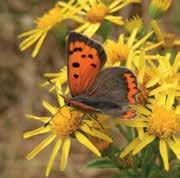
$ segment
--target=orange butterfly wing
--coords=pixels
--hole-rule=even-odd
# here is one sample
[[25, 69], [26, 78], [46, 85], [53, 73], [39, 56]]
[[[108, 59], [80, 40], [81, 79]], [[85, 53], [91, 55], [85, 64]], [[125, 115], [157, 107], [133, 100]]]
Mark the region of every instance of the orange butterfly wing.
[[96, 78], [97, 75], [103, 66], [106, 60], [106, 55], [104, 50], [100, 44], [79, 33], [73, 32], [72, 31], [69, 35], [68, 40], [68, 78], [70, 90], [72, 96], [76, 96], [81, 94], [87, 91], [91, 86]]

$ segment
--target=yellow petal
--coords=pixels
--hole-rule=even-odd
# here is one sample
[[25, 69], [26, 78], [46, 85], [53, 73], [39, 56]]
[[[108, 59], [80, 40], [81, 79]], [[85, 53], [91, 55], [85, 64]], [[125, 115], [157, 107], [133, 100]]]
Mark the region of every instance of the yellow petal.
[[62, 155], [60, 165], [60, 170], [63, 171], [65, 170], [67, 163], [68, 156], [70, 148], [71, 142], [70, 137], [67, 137], [64, 141], [62, 149]]
[[148, 109], [141, 105], [136, 105], [138, 106], [134, 105], [133, 106], [132, 105], [133, 109], [137, 110], [138, 112], [142, 114], [147, 116], [151, 113]]
[[81, 125], [80, 129], [86, 133], [93, 136], [104, 140], [108, 142], [112, 143], [112, 139], [107, 135], [102, 132], [101, 132], [98, 130], [93, 128], [89, 128], [87, 125]]
[[45, 126], [41, 127], [37, 129], [30, 131], [26, 132], [23, 134], [23, 138], [25, 138], [25, 139], [33, 136], [45, 133], [49, 132], [51, 129], [51, 128], [47, 126], [48, 127], [43, 127]]
[[150, 32], [142, 38], [140, 40], [139, 39], [137, 43], [133, 45], [133, 49], [135, 50], [136, 49], [146, 41], [154, 32], [152, 31]]
[[173, 138], [176, 143], [180, 146], [180, 138], [174, 135], [173, 134]]
[[107, 20], [115, 24], [119, 25], [123, 25], [124, 23], [122, 19], [122, 17], [118, 16], [108, 15], [104, 18]]
[[124, 150], [125, 151], [121, 152], [120, 157], [123, 158], [124, 157], [132, 151], [140, 142], [139, 138], [135, 138]]
[[173, 89], [172, 88], [170, 92], [168, 92], [166, 103], [166, 108], [171, 108], [173, 105], [175, 101], [175, 90]]
[[146, 88], [149, 88], [153, 86], [159, 82], [160, 80], [161, 79], [157, 76], [153, 76], [145, 85]]
[[45, 34], [44, 32], [38, 41], [33, 51], [32, 56], [32, 57], [36, 57], [41, 47], [44, 40], [47, 35], [47, 32], [45, 32]]
[[74, 30], [74, 31], [79, 32], [81, 33], [89, 27], [90, 23], [88, 22], [84, 24]]
[[162, 91], [164, 91], [168, 89], [172, 88], [175, 86], [172, 84], [166, 84], [164, 85], [163, 85], [154, 89], [149, 92], [149, 96], [155, 95], [156, 94]]
[[169, 138], [168, 143], [169, 145], [172, 150], [176, 155], [179, 160], [180, 158], [180, 145], [172, 140], [170, 139]]
[[42, 103], [45, 108], [52, 114], [56, 114], [56, 113], [58, 110], [59, 109], [53, 106], [47, 102], [43, 100]]
[[175, 113], [179, 115], [180, 115], [180, 106], [177, 106], [175, 110]]
[[109, 9], [111, 9], [115, 7], [119, 4], [122, 3], [122, 0], [115, 0], [114, 2], [113, 0], [109, 6]]
[[111, 4], [110, 14], [111, 13], [115, 12], [121, 9], [131, 3], [140, 3], [140, 0], [130, 0], [126, 1], [121, 1], [123, 2], [119, 4], [119, 3], [115, 5], [114, 4], [113, 8]]
[[128, 47], [131, 47], [133, 44], [135, 40], [138, 30], [138, 28], [134, 28], [129, 38], [127, 43]]
[[99, 156], [100, 158], [101, 154], [97, 148], [86, 138], [88, 137], [86, 137], [81, 133], [78, 131], [77, 132], [76, 130], [75, 135], [77, 139], [81, 144], [85, 146], [94, 153], [98, 156]]
[[65, 104], [64, 99], [62, 98], [63, 97], [58, 94], [60, 93], [57, 93], [58, 102], [60, 106], [64, 106]]
[[141, 127], [137, 127], [138, 136], [140, 140], [142, 140], [144, 136], [144, 129]]
[[132, 63], [134, 55], [134, 53], [132, 49], [129, 51], [129, 54], [127, 59], [126, 66], [127, 68], [132, 69], [131, 66], [132, 68]]
[[132, 153], [134, 155], [141, 151], [141, 150], [155, 139], [155, 136], [146, 134], [145, 136], [144, 134], [143, 141], [142, 139], [141, 143], [139, 143]]
[[147, 123], [142, 120], [144, 119], [130, 119], [132, 120], [126, 119], [116, 119], [114, 120], [116, 124], [121, 124], [131, 127], [146, 127], [147, 125]]
[[34, 119], [40, 121], [44, 123], [46, 123], [52, 118], [48, 117], [40, 117], [28, 114], [26, 114], [26, 118], [30, 119]]
[[160, 140], [159, 147], [160, 152], [164, 165], [165, 170], [169, 171], [167, 170], [169, 170], [169, 166], [168, 155], [166, 142], [164, 140]]
[[160, 106], [165, 106], [166, 100], [166, 95], [162, 94], [156, 94], [155, 98], [156, 96], [156, 99], [157, 103], [158, 102]]
[[176, 56], [173, 64], [172, 69], [174, 73], [177, 72], [180, 66], [180, 52], [178, 52]]
[[46, 171], [46, 176], [49, 176], [51, 170], [55, 159], [59, 150], [61, 146], [62, 141], [59, 139], [60, 140], [56, 140], [58, 141], [56, 142], [51, 155], [50, 157]]
[[33, 158], [40, 152], [45, 148], [55, 139], [56, 135], [52, 135], [52, 133], [50, 136], [45, 139], [36, 147], [26, 156], [26, 159], [29, 160]]
[[143, 83], [145, 70], [145, 54], [144, 49], [141, 49], [140, 57], [139, 62], [139, 70], [140, 68], [138, 76], [138, 81], [139, 83]]
[[18, 38], [21, 38], [32, 35], [33, 34], [37, 34], [35, 33], [42, 31], [39, 29], [35, 29], [28, 31], [20, 34], [19, 36], [18, 34]]
[[82, 33], [85, 35], [89, 37], [90, 38], [94, 35], [99, 28], [101, 24], [100, 23], [96, 23], [94, 24], [90, 24], [90, 26]]
[[68, 18], [80, 23], [85, 23], [85, 20], [84, 19], [80, 17], [75, 15], [72, 15], [68, 17]]
[[42, 33], [39, 31], [39, 32], [34, 34], [30, 36], [25, 39], [20, 43], [19, 47], [22, 51], [25, 47], [26, 50], [26, 46], [29, 47], [28, 45], [30, 44], [31, 45], [32, 44], [39, 39]]
[[155, 49], [164, 44], [164, 41], [162, 41], [148, 46], [147, 47], [146, 46], [144, 50], [146, 51], [144, 52], [149, 51]]

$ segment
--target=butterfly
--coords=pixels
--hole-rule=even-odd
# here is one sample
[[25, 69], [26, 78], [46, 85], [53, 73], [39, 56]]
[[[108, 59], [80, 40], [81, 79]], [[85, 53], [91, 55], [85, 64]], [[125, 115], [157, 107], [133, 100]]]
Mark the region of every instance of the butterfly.
[[67, 54], [68, 80], [70, 91], [72, 98], [63, 97], [66, 103], [67, 103], [72, 107], [86, 112], [93, 113], [102, 113], [108, 115], [112, 117], [119, 117], [123, 116], [126, 118], [130, 118], [134, 116], [134, 112], [129, 106], [136, 103], [136, 96], [138, 92], [137, 81], [135, 74], [130, 70], [124, 67], [113, 67], [102, 69], [106, 61], [106, 54], [102, 46], [97, 42], [79, 33], [75, 32], [70, 32], [68, 38], [67, 49], [68, 47]]

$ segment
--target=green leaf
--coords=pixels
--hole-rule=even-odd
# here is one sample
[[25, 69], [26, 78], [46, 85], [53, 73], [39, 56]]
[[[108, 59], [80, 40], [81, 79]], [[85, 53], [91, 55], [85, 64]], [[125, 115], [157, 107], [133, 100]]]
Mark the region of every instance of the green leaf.
[[105, 42], [106, 38], [107, 39], [108, 34], [111, 27], [111, 23], [108, 21], [104, 21], [101, 26], [99, 30], [98, 29], [98, 34], [100, 34]]
[[93, 160], [89, 162], [84, 166], [87, 168], [116, 168], [112, 161], [107, 159], [97, 159]]

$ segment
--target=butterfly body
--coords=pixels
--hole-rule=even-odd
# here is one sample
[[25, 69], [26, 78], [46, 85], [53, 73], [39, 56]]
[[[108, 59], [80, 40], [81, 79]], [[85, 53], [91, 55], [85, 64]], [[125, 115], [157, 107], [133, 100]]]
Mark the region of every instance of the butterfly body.
[[129, 104], [136, 104], [136, 94], [138, 93], [136, 77], [133, 72], [128, 69], [124, 67], [114, 67], [108, 68], [101, 70], [106, 60], [106, 55], [102, 46], [98, 43], [76, 32], [72, 32], [69, 36], [68, 41], [68, 75], [70, 90], [72, 98], [68, 98], [64, 97], [65, 101], [75, 108], [87, 112], [92, 112], [103, 113], [115, 117], [123, 116], [130, 111]]

